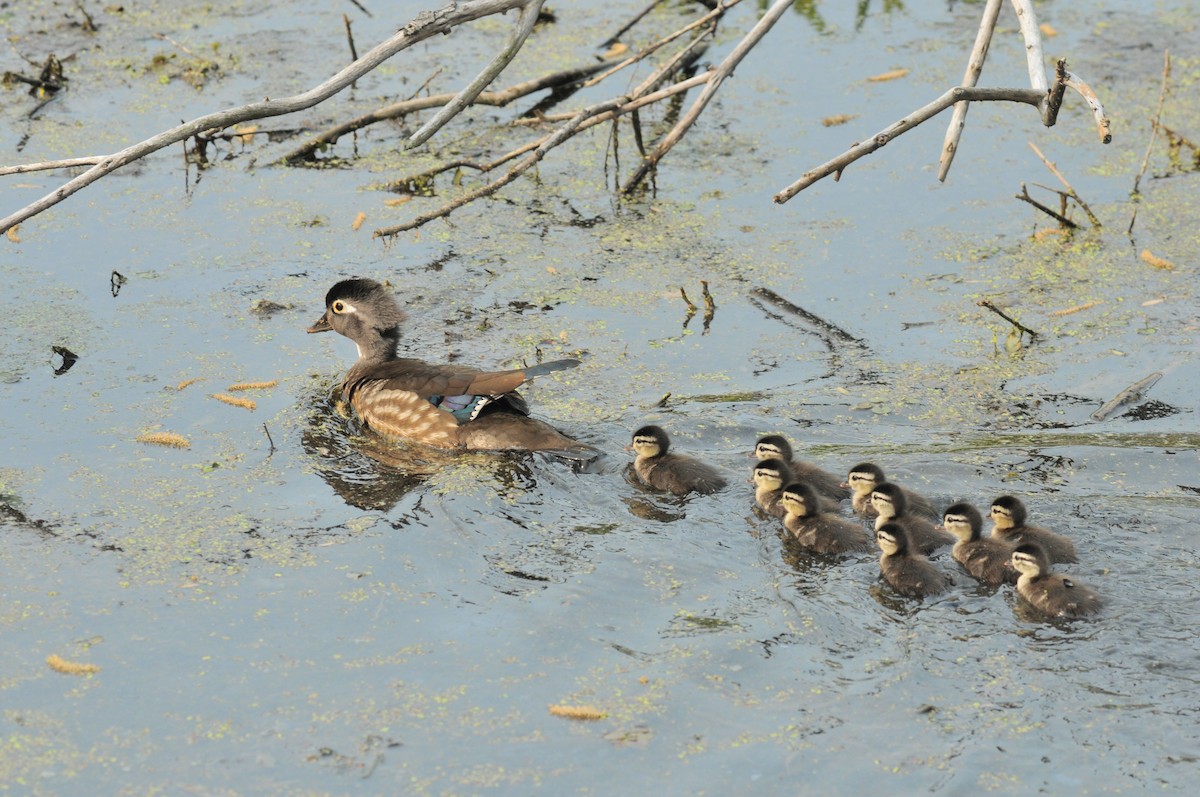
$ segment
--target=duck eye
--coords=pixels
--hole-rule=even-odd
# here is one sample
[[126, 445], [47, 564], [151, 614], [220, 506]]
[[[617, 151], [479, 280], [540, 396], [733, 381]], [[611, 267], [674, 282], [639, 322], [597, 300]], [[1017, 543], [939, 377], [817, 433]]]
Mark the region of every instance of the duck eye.
[[335, 313], [340, 313], [344, 312], [345, 308], [345, 304], [340, 300], [333, 302], [332, 308]]

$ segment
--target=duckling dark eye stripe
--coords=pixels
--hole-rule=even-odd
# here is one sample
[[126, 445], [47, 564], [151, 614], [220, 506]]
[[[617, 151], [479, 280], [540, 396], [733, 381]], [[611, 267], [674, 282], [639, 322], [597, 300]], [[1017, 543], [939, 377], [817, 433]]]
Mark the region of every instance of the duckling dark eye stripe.
[[638, 436], [640, 437], [635, 437], [633, 442], [637, 444], [653, 444], [656, 442], [655, 438], [642, 436]]
[[947, 515], [943, 518], [945, 523], [966, 523], [968, 519], [964, 516], [958, 515]]

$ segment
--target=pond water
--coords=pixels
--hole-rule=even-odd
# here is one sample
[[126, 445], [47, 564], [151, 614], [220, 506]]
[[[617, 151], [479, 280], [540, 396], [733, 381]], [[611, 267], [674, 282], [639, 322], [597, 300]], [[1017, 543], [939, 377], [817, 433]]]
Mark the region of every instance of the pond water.
[[[370, 186], [426, 168], [442, 153], [506, 152], [530, 134], [496, 126], [524, 108], [472, 111], [416, 155], [399, 154], [400, 124], [384, 124], [334, 146], [335, 169], [271, 167], [297, 140], [220, 144], [209, 170], [185, 169], [178, 145], [113, 175], [23, 225], [0, 249], [6, 334], [0, 344], [0, 783], [12, 794], [610, 794], [657, 788], [674, 795], [889, 790], [1118, 793], [1184, 789], [1199, 757], [1197, 595], [1196, 264], [1200, 255], [1194, 171], [1174, 170], [1159, 142], [1136, 205], [1129, 199], [1158, 99], [1164, 46], [1176, 64], [1162, 122], [1197, 140], [1195, 3], [1040, 2], [1039, 14], [1056, 32], [1046, 47], [1098, 90], [1113, 119], [1114, 142], [1105, 148], [1076, 96], [1050, 130], [1027, 107], [975, 107], [948, 183], [935, 179], [945, 119], [932, 121], [780, 207], [770, 197], [801, 174], [937, 96], [960, 79], [980, 11], [978, 3], [913, 3], [797, 4], [744, 63], [660, 169], [652, 195], [618, 202], [608, 127], [580, 137], [494, 198], [383, 245], [369, 232], [433, 208], [456, 190], [447, 178], [404, 205]], [[347, 58], [343, 11], [363, 52], [425, 6], [367, 17], [352, 4], [240, 3], [231, 10], [107, 7], [88, 35], [72, 2], [0, 8], [0, 27], [14, 44], [3, 68], [31, 73], [15, 54], [62, 57], [71, 88], [37, 113], [21, 86], [4, 89], [3, 164], [111, 152], [187, 117], [313, 86]], [[1037, 522], [1072, 536], [1082, 557], [1066, 570], [1102, 592], [1106, 607], [1096, 620], [1054, 624], [1031, 616], [1009, 589], [980, 589], [943, 553], [934, 560], [956, 583], [939, 599], [902, 600], [879, 581], [874, 555], [833, 562], [804, 556], [752, 509], [749, 450], [763, 432], [786, 433], [803, 456], [839, 472], [868, 459], [941, 505], [1020, 494]], [[535, 412], [607, 454], [583, 473], [549, 456], [434, 455], [363, 438], [336, 410], [332, 392], [355, 352], [343, 337], [305, 335], [331, 283], [353, 274], [391, 280], [410, 316], [402, 346], [418, 357], [493, 365], [579, 355], [582, 367], [541, 379], [524, 392]], [[401, 55], [328, 104], [261, 125], [309, 131], [417, 92], [458, 88], [506, 35], [506, 23], [489, 20]], [[732, 486], [713, 496], [674, 499], [640, 490], [627, 474], [629, 432], [648, 421], [668, 428], [678, 448], [727, 470]], [[644, 3], [564, 5], [499, 81], [505, 85], [595, 57], [598, 44]], [[1057, 236], [1048, 217], [1013, 198], [1023, 183], [1057, 184], [1025, 142], [1035, 142], [1105, 222], [1102, 229]], [[1024, 52], [1006, 6], [983, 84], [1024, 85]], [[55, 188], [62, 176], [47, 172], [0, 178], [5, 215]], [[1099, 423], [1089, 418], [1107, 399], [1156, 370], [1165, 374], [1145, 399]], [[1010, 352], [1007, 323], [975, 304], [986, 297], [1041, 334]], [[739, 6], [705, 59], [720, 60], [755, 16]], [[251, 410], [212, 399], [237, 382], [266, 382]], [[678, 290], [698, 301], [704, 279], [717, 303], [712, 319], [689, 315]], [[641, 36], [678, 27], [687, 8], [656, 13]], [[60, 674], [46, 665], [49, 656], [100, 667], [93, 675]], [[185, 450], [136, 442], [156, 430], [186, 436]], [[621, 128], [619, 173], [628, 174], [637, 148]], [[597, 710], [595, 721], [552, 715], [562, 706]], [[876, 84], [867, 77], [903, 67], [906, 78]], [[64, 373], [52, 345], [79, 355]], [[603, 84], [571, 102], [610, 97]], [[1176, 266], [1152, 269], [1143, 249]]]

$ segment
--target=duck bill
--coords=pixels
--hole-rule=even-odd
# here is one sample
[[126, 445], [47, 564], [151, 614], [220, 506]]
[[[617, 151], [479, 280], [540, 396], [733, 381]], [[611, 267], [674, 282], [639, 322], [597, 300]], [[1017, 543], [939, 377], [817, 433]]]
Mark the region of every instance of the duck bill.
[[328, 312], [320, 317], [317, 321], [307, 328], [307, 333], [316, 333], [330, 331], [333, 329], [328, 320]]

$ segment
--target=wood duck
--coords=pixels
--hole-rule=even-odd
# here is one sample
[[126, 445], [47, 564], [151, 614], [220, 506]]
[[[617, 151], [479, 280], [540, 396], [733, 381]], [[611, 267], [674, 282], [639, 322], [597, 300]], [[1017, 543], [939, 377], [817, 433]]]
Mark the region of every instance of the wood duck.
[[783, 520], [784, 525], [794, 536], [799, 544], [817, 553], [824, 554], [839, 554], [870, 549], [871, 541], [865, 530], [857, 523], [846, 520], [830, 512], [821, 511], [818, 496], [814, 488], [807, 483], [796, 481], [784, 487], [780, 496], [780, 502], [785, 512]]
[[810, 463], [795, 459], [792, 447], [782, 435], [773, 434], [762, 437], [757, 441], [753, 455], [759, 460], [777, 458], [783, 461], [788, 465], [796, 479], [809, 485], [819, 494], [837, 502], [850, 497], [850, 490], [834, 475]]
[[1018, 593], [1036, 609], [1048, 617], [1083, 617], [1097, 613], [1102, 605], [1099, 595], [1092, 589], [1066, 576], [1050, 572], [1050, 561], [1047, 553], [1038, 543], [1026, 542], [1018, 546], [1012, 553], [1012, 565], [1020, 574], [1016, 587]]
[[544, 422], [531, 418], [525, 401], [515, 389], [533, 377], [579, 365], [579, 360], [563, 359], [514, 370], [487, 372], [456, 365], [442, 365], [396, 356], [404, 315], [390, 292], [379, 282], [358, 278], [338, 282], [326, 293], [324, 314], [306, 331], [315, 333], [333, 330], [351, 339], [357, 346], [359, 358], [343, 378], [342, 393], [364, 424], [384, 436], [407, 439], [438, 448], [490, 450], [547, 450], [569, 455], [595, 456], [596, 450], [566, 436]]
[[[855, 466], [849, 472], [846, 484], [852, 492], [852, 508], [858, 514], [869, 517], [875, 514], [871, 499], [871, 495], [877, 485], [888, 481], [882, 469], [873, 463], [865, 462]], [[909, 510], [913, 515], [937, 518], [938, 516], [929, 500], [921, 495], [902, 487]]]
[[881, 575], [899, 593], [912, 597], [921, 597], [938, 594], [945, 591], [947, 587], [946, 579], [927, 558], [911, 548], [909, 537], [904, 527], [897, 523], [887, 522], [876, 531], [876, 539], [882, 554], [880, 561]]
[[983, 517], [974, 506], [968, 503], [959, 503], [951, 506], [943, 513], [943, 527], [957, 538], [951, 555], [974, 579], [991, 586], [998, 586], [1005, 583], [1015, 584], [1019, 573], [1011, 565], [1012, 545], [1002, 540], [982, 536]]
[[681, 496], [691, 492], [709, 494], [727, 487], [727, 481], [717, 469], [692, 457], [669, 452], [670, 440], [664, 429], [654, 425], [646, 425], [633, 433], [631, 446], [635, 453], [634, 470], [640, 480], [652, 488], [669, 492]]
[[906, 491], [891, 482], [884, 482], [876, 485], [871, 495], [871, 500], [877, 514], [875, 525], [877, 531], [885, 524], [890, 522], [903, 526], [913, 548], [927, 555], [941, 547], [955, 543], [955, 537], [943, 529], [938, 529], [927, 519], [911, 514], [908, 508]]
[[991, 507], [990, 516], [993, 522], [991, 536], [1015, 546], [1028, 542], [1036, 543], [1044, 550], [1052, 563], [1074, 563], [1078, 561], [1075, 545], [1066, 537], [1044, 528], [1026, 524], [1027, 512], [1022, 501], [1014, 496], [1007, 495], [996, 498]]

